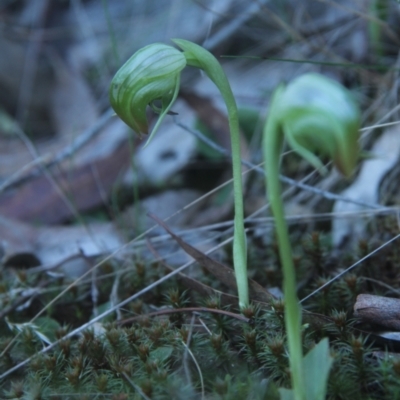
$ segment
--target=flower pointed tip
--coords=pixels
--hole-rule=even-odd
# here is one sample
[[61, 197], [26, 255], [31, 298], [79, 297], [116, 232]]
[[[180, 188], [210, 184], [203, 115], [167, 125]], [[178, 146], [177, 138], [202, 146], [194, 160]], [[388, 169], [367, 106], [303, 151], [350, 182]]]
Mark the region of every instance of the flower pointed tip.
[[175, 39], [171, 39], [171, 41], [179, 46], [180, 43], [182, 43], [189, 42], [183, 39], [177, 38], [173, 38]]

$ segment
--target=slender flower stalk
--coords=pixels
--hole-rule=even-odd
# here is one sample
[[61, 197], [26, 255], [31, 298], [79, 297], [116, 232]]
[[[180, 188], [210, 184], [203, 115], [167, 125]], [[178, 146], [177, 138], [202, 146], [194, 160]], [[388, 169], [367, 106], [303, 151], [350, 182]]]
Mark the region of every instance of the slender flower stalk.
[[359, 149], [358, 144], [359, 113], [358, 108], [345, 88], [335, 82], [316, 74], [306, 74], [295, 80], [287, 86], [278, 86], [270, 103], [269, 117], [264, 128], [264, 136], [263, 149], [265, 162], [267, 194], [275, 220], [281, 262], [283, 270], [283, 287], [285, 302], [285, 323], [288, 341], [293, 392], [295, 400], [311, 400], [305, 383], [308, 379], [304, 374], [301, 329], [301, 310], [296, 292], [296, 279], [291, 248], [281, 195], [279, 177], [280, 155], [285, 138], [290, 146], [324, 174], [326, 170], [315, 152], [323, 153], [330, 156], [337, 168], [347, 176], [351, 174], [358, 158]]
[[[186, 40], [174, 39], [173, 41], [183, 52], [178, 50], [171, 46], [156, 43], [145, 47], [136, 52], [120, 69], [112, 80], [110, 88], [110, 101], [113, 108], [123, 121], [138, 133], [148, 134], [148, 124], [145, 111], [148, 105], [161, 114], [150, 135], [149, 140], [153, 137], [163, 119], [170, 109], [178, 95], [181, 71], [187, 66], [199, 68], [212, 80], [219, 90], [227, 107], [231, 138], [234, 194], [234, 209], [235, 213], [234, 228], [233, 261], [238, 289], [239, 305], [242, 308], [249, 305], [247, 270], [247, 253], [244, 226], [243, 193], [242, 185], [240, 141], [238, 115], [236, 102], [227, 78], [221, 66], [214, 56], [204, 48]], [[154, 101], [161, 101], [161, 109], [157, 108]]]

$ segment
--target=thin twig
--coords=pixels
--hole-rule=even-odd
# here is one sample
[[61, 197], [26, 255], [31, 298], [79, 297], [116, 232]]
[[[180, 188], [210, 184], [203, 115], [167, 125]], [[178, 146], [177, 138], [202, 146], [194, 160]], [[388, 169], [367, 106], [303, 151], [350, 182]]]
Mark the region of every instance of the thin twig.
[[205, 396], [205, 387], [202, 372], [200, 367], [194, 355], [188, 346], [182, 340], [182, 342], [185, 347], [186, 351], [191, 357], [198, 371], [200, 380], [201, 390], [201, 399], [204, 400]]
[[[224, 25], [223, 27], [210, 38], [205, 40], [202, 46], [209, 50], [215, 49], [218, 46], [228, 38], [230, 37], [239, 30], [255, 15], [259, 13], [263, 5], [267, 3], [270, 0], [260, 0], [259, 3], [250, 3], [245, 11], [244, 9], [243, 12], [235, 18], [231, 19], [229, 23]], [[205, 5], [201, 4], [203, 7]]]
[[43, 174], [44, 171], [60, 163], [74, 154], [96, 136], [111, 118], [114, 114], [113, 110], [110, 108], [94, 124], [79, 135], [72, 143], [72, 144], [64, 149], [55, 156], [49, 160], [45, 160], [41, 157], [37, 160], [38, 164], [37, 169], [34, 170], [22, 175], [15, 174], [9, 179], [4, 182], [0, 185], [0, 193], [7, 189], [14, 187]]
[[144, 317], [151, 317], [177, 313], [196, 312], [202, 312], [220, 314], [232, 318], [234, 318], [240, 321], [248, 323], [250, 319], [240, 314], [235, 313], [224, 310], [210, 308], [204, 307], [183, 307], [185, 308], [164, 309], [142, 315], [135, 316], [118, 322], [119, 325], [123, 325], [129, 323], [139, 320]]
[[[190, 352], [189, 347], [192, 335], [195, 315], [192, 315], [191, 320], [191, 322], [189, 326], [189, 331], [187, 337], [186, 344], [182, 339], [180, 340], [185, 348], [185, 352], [184, 352], [182, 361], [187, 381], [190, 386], [193, 386], [191, 376], [188, 365], [188, 354], [192, 355], [192, 359], [194, 358], [192, 353]], [[200, 371], [199, 374], [202, 379], [202, 375]], [[194, 360], [195, 365], [197, 366], [196, 360]]]
[[134, 383], [125, 372], [121, 372], [122, 375], [125, 379], [132, 387], [133, 389], [137, 391], [142, 398], [146, 400], [151, 400], [142, 390], [139, 386]]
[[301, 300], [300, 301], [301, 304], [316, 294], [347, 273], [356, 267], [364, 261], [379, 251], [399, 238], [400, 238], [400, 233], [394, 237], [371, 252], [343, 271], [335, 276], [335, 277], [331, 279], [314, 291], [305, 297]]

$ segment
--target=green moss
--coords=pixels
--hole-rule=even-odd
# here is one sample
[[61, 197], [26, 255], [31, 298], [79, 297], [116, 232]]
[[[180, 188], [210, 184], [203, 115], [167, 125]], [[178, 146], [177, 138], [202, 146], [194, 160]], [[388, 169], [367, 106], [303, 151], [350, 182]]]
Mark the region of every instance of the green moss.
[[[47, 338], [51, 341], [62, 338], [73, 328], [88, 320], [93, 310], [89, 283], [84, 284], [58, 301], [45, 317], [33, 324], [23, 325], [22, 333], [0, 360], [0, 369], [2, 373], [32, 354], [37, 354], [30, 363], [1, 382], [0, 399], [70, 399], [83, 398], [110, 399], [114, 398], [141, 399], [140, 391], [152, 399], [200, 399], [204, 389], [206, 399], [276, 399], [276, 387], [290, 387], [290, 374], [284, 324], [284, 301], [276, 300], [271, 304], [251, 304], [244, 312], [250, 319], [250, 324], [223, 314], [181, 312], [186, 307], [204, 307], [237, 313], [235, 300], [229, 306], [224, 298], [217, 295], [209, 297], [190, 291], [178, 278], [170, 280], [121, 310], [119, 320], [116, 313], [94, 329], [87, 329], [80, 335], [61, 341], [59, 345], [45, 354], [39, 354]], [[377, 345], [360, 333], [351, 313], [358, 293], [388, 294], [382, 282], [398, 289], [400, 280], [392, 279], [400, 273], [400, 261], [397, 246], [392, 245], [320, 291], [304, 303], [306, 310], [327, 316], [326, 322], [321, 326], [308, 325], [303, 327], [303, 349], [305, 354], [324, 337], [329, 336], [334, 363], [330, 376], [328, 390], [328, 399], [393, 399], [399, 396], [400, 362], [389, 355], [376, 358]], [[299, 298], [309, 294], [381, 243], [382, 234], [375, 229], [373, 242], [361, 242], [358, 254], [345, 254], [333, 264], [330, 258], [329, 237], [323, 233], [304, 234], [296, 243], [295, 251], [300, 281], [305, 283], [299, 289]], [[102, 269], [97, 278], [99, 304], [106, 305], [113, 286], [110, 282], [116, 268], [121, 275], [118, 296], [122, 300], [166, 273], [163, 265], [132, 261], [128, 269], [120, 265]], [[279, 285], [281, 278], [274, 241], [267, 246], [249, 241], [250, 273], [265, 289]], [[22, 310], [12, 309], [7, 316], [9, 324], [0, 324], [0, 351], [4, 350], [16, 334], [17, 323], [24, 324], [68, 282], [56, 279], [29, 305]], [[38, 274], [25, 280], [16, 279], [10, 274], [3, 274], [0, 284], [13, 289], [23, 288], [26, 282], [36, 282], [46, 276]], [[209, 275], [200, 277], [204, 283], [210, 283], [221, 292], [235, 294]], [[174, 314], [163, 314], [163, 309], [174, 309]], [[158, 314], [152, 317], [146, 315], [156, 310]], [[8, 305], [16, 299], [8, 298]], [[371, 230], [378, 224], [371, 224]]]

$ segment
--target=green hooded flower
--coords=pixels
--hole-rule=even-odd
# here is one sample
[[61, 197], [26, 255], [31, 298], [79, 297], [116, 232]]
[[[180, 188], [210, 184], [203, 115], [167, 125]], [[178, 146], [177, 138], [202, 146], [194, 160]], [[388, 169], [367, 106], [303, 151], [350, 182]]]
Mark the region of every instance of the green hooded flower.
[[347, 89], [334, 81], [318, 74], [310, 73], [297, 78], [285, 87], [278, 88], [274, 102], [275, 118], [279, 119], [278, 123], [283, 131], [286, 139], [291, 147], [306, 159], [321, 172], [327, 172], [315, 152], [330, 156], [338, 170], [346, 176], [350, 176], [358, 160], [359, 148], [358, 144], [360, 113], [358, 108]]
[[129, 126], [138, 133], [148, 134], [148, 124], [146, 116], [146, 109], [148, 105], [153, 106], [153, 101], [160, 100], [162, 106], [161, 111], [162, 115], [168, 112], [178, 93], [180, 80], [180, 74], [182, 70], [186, 65], [186, 59], [182, 52], [171, 46], [157, 43], [146, 46], [139, 50], [118, 70], [111, 83], [109, 94], [111, 105], [119, 117]]

